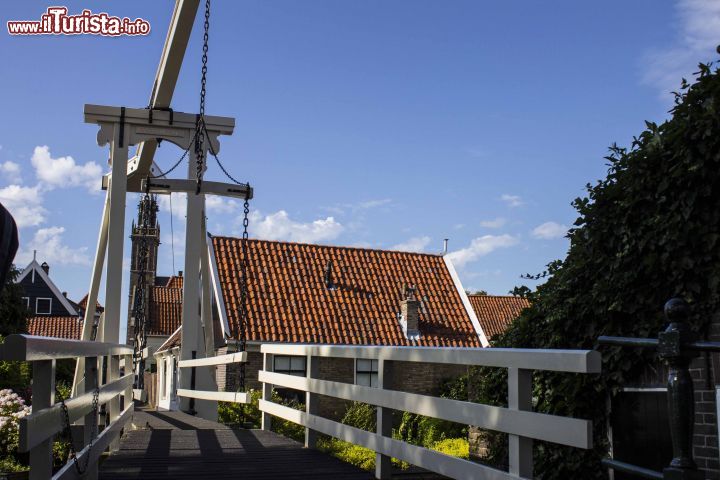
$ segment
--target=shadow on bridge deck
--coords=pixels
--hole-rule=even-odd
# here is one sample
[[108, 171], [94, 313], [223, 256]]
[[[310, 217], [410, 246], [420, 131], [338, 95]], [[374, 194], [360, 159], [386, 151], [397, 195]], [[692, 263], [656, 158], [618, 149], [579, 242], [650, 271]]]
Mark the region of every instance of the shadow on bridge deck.
[[305, 448], [300, 444], [275, 433], [258, 430], [233, 430], [224, 425], [197, 418], [180, 412], [159, 412], [138, 410], [134, 413], [133, 424], [137, 429], [128, 431], [121, 439], [120, 449], [108, 457], [100, 466], [100, 476], [101, 480], [144, 479], [209, 478], [290, 479], [308, 478], [317, 479], [372, 479], [371, 474], [315, 450]]

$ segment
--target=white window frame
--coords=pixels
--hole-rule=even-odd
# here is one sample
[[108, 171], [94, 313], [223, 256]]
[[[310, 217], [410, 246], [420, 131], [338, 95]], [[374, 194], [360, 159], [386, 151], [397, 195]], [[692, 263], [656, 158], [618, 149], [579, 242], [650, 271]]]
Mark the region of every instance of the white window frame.
[[[285, 374], [305, 377], [307, 374], [307, 357], [303, 356], [287, 355], [273, 355], [273, 371]], [[276, 368], [277, 360], [280, 359], [288, 359], [289, 369], [285, 369], [277, 370]], [[302, 359], [304, 366], [303, 370], [295, 369], [292, 368], [292, 359]], [[302, 372], [302, 375], [299, 373]]]
[[[362, 371], [361, 373], [370, 375], [370, 385], [363, 385], [365, 386], [369, 386], [376, 389], [379, 381], [379, 361], [375, 359], [362, 359], [354, 358], [354, 378], [353, 382], [355, 385], [359, 385], [357, 380], [358, 368], [358, 360], [367, 360], [371, 362], [371, 367], [370, 371]], [[375, 375], [376, 381], [376, 387], [372, 387], [372, 376]], [[372, 369], [374, 365], [375, 370]]]
[[30, 310], [30, 297], [24, 297], [26, 296], [22, 297], [21, 298], [25, 305], [26, 309]]
[[[51, 315], [52, 311], [52, 300], [54, 300], [50, 297], [37, 297], [35, 303], [35, 314], [40, 315]], [[47, 312], [42, 312], [38, 311], [38, 305], [40, 300], [48, 300], [49, 302], [49, 308]]]

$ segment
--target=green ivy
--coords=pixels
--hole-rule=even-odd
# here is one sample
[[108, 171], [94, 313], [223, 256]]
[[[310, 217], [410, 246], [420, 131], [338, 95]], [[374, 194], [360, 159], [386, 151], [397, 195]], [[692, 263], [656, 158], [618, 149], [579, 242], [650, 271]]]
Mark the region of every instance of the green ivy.
[[[518, 290], [530, 298], [532, 304], [494, 344], [503, 347], [600, 349], [603, 355], [603, 374], [597, 375], [534, 373], [534, 395], [537, 399], [536, 411], [592, 419], [595, 447], [588, 451], [537, 442], [535, 452], [535, 474], [547, 480], [572, 478], [595, 479], [607, 477], [599, 462], [608, 452], [606, 404], [609, 396], [615, 396], [621, 387], [636, 380], [644, 365], [655, 361], [652, 351], [597, 346], [599, 335], [655, 337], [665, 324], [661, 308], [670, 297], [681, 296], [691, 304], [693, 330], [706, 337], [710, 323], [720, 321], [720, 130], [720, 75], [709, 65], [701, 65], [694, 85], [684, 81], [671, 112], [671, 119], [659, 125], [646, 121], [646, 128], [632, 143], [631, 148], [610, 147], [607, 178], [587, 187], [588, 195], [572, 202], [579, 216], [569, 234], [570, 246], [566, 259], [548, 265], [547, 281], [531, 293], [527, 288]], [[473, 372], [479, 402], [501, 405], [506, 404], [505, 372], [484, 367]], [[506, 460], [506, 437], [489, 433], [490, 461], [501, 466]]]

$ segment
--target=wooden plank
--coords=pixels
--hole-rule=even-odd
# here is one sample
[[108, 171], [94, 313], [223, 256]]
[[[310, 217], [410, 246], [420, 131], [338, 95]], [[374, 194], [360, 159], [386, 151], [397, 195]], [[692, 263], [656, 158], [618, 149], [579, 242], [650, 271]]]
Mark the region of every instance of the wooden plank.
[[456, 479], [507, 480], [521, 478], [503, 471], [494, 469], [490, 467], [447, 455], [431, 450], [353, 427], [321, 417], [260, 399], [260, 410], [284, 419], [304, 426], [353, 444], [362, 446], [391, 457], [399, 459], [428, 470]]
[[590, 350], [531, 349], [430, 347], [408, 347], [317, 345], [285, 344], [274, 343], [261, 345], [261, 352], [282, 355], [314, 356], [346, 358], [380, 359], [398, 361], [447, 364], [470, 365], [577, 373], [601, 373], [601, 356], [599, 352]]
[[586, 449], [592, 447], [592, 421], [512, 409], [393, 390], [385, 390], [345, 383], [301, 377], [264, 371], [259, 371], [259, 382], [329, 396], [422, 415], [526, 437]]
[[247, 352], [238, 352], [234, 353], [203, 358], [187, 360], [182, 360], [178, 362], [179, 368], [218, 365], [233, 363], [247, 362]]
[[238, 403], [248, 403], [248, 397], [246, 392], [229, 392], [207, 391], [202, 391], [186, 389], [178, 389], [176, 394], [180, 397], [193, 398], [203, 400], [208, 400], [229, 402]]
[[2, 345], [0, 360], [32, 361], [84, 357], [132, 354], [132, 347], [123, 344], [89, 341], [73, 340], [50, 337], [34, 336], [22, 334], [14, 334], [8, 336]]
[[[32, 414], [21, 419], [19, 423], [20, 434], [19, 451], [26, 452], [53, 435], [63, 430], [65, 421], [63, 411], [60, 402], [48, 408], [34, 410]], [[92, 401], [94, 396], [91, 391], [66, 401], [70, 422], [73, 423], [92, 411]], [[132, 383], [133, 375], [127, 375], [115, 381], [102, 386], [98, 398], [98, 404], [103, 404], [125, 391]]]

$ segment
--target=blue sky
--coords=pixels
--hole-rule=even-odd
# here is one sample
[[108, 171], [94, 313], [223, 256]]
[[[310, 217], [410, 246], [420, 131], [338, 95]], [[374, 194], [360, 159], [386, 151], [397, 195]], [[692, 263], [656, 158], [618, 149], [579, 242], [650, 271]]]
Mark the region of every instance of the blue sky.
[[[466, 288], [504, 294], [523, 281], [520, 274], [540, 272], [548, 261], [564, 257], [568, 244], [563, 234], [576, 217], [570, 201], [584, 194], [584, 185], [605, 176], [607, 147], [614, 142], [627, 146], [647, 120], [663, 121], [671, 104], [670, 91], [702, 61], [713, 60], [720, 37], [720, 1], [503, 2], [404, 0], [381, 1], [289, 0], [213, 1], [207, 113], [236, 117], [236, 134], [222, 140], [221, 156], [235, 177], [250, 181], [257, 190], [250, 223], [252, 236], [334, 244], [440, 252], [443, 238], [450, 238], [450, 249]], [[170, 0], [107, 2], [66, 2], [71, 14], [84, 9], [149, 20], [153, 29], [149, 37], [10, 37], [5, 30], [0, 39], [4, 67], [0, 78], [3, 112], [0, 133], [0, 199], [19, 219], [21, 246], [18, 263], [24, 266], [36, 248], [40, 259], [50, 262], [52, 279], [75, 300], [87, 291], [102, 206], [99, 178], [107, 169], [107, 150], [95, 144], [96, 127], [82, 123], [83, 103], [144, 107], [147, 103], [173, 5]], [[198, 102], [201, 24], [197, 22], [172, 104], [177, 111], [196, 112]], [[240, 209], [234, 202], [214, 201], [209, 207], [209, 230], [216, 234], [238, 234]], [[37, 20], [50, 3], [27, 1], [7, 3], [0, 14], [3, 20]], [[170, 223], [167, 203], [163, 203], [160, 274], [172, 272]], [[182, 199], [174, 198], [175, 269], [182, 269], [183, 225]], [[171, 165], [179, 152], [167, 144], [155, 158], [162, 168]], [[221, 179], [217, 167], [211, 165], [207, 178]], [[128, 198], [128, 225], [137, 199]]]

